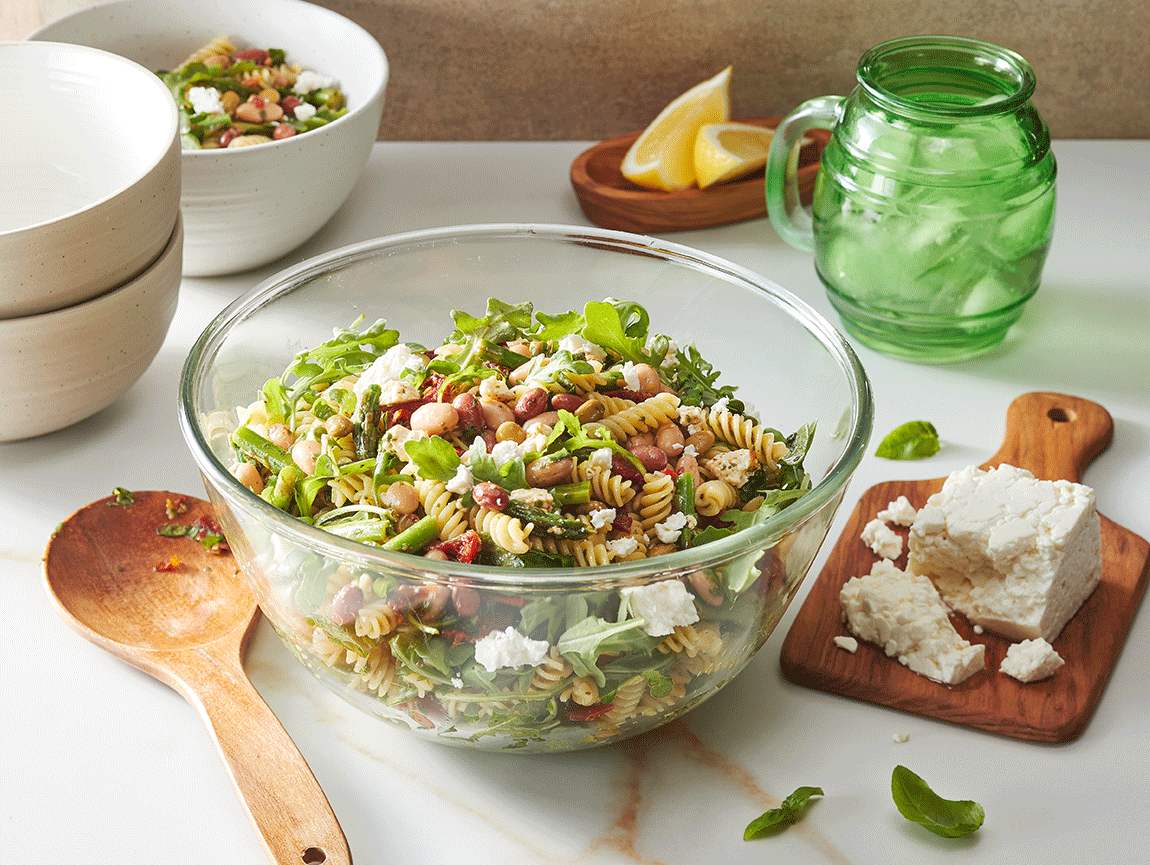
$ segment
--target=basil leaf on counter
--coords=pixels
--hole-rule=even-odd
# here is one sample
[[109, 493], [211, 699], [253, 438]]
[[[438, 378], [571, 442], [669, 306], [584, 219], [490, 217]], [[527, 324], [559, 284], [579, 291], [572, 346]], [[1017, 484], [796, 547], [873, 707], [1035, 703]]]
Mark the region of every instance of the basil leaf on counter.
[[886, 435], [876, 450], [875, 455], [882, 458], [896, 460], [912, 460], [926, 458], [938, 452], [940, 448], [939, 436], [933, 424], [927, 421], [910, 421], [899, 426]]
[[907, 820], [917, 823], [937, 835], [952, 838], [963, 837], [979, 829], [984, 822], [985, 814], [983, 807], [976, 802], [968, 800], [949, 800], [938, 796], [922, 778], [902, 765], [897, 765], [892, 773], [891, 784], [892, 799], [898, 810]]
[[767, 811], [749, 823], [744, 832], [743, 840], [752, 840], [777, 833], [797, 821], [812, 797], [825, 795], [821, 787], [803, 786], [798, 788], [782, 801], [779, 807]]

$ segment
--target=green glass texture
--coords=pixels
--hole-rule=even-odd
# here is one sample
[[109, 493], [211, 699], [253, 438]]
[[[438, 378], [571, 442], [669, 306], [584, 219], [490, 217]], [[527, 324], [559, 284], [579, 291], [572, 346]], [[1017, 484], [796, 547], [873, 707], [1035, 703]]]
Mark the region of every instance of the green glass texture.
[[812, 211], [815, 266], [848, 332], [874, 349], [921, 362], [949, 362], [977, 355], [1000, 343], [1038, 287], [1053, 231], [1056, 168], [1048, 130], [1030, 101], [1036, 82], [1029, 64], [1016, 53], [984, 42], [948, 37], [913, 37], [880, 44], [862, 57], [857, 72], [858, 88], [836, 105], [833, 129], [816, 183]]

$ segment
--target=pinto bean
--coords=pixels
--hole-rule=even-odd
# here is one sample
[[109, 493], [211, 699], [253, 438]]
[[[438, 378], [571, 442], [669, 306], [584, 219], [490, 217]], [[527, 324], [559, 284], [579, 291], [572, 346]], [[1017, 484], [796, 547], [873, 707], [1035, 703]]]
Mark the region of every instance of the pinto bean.
[[481, 599], [478, 591], [470, 587], [454, 586], [450, 590], [452, 603], [457, 613], [467, 619], [478, 614]]
[[342, 626], [351, 624], [355, 621], [357, 613], [363, 605], [365, 598], [362, 589], [356, 585], [344, 585], [334, 596], [331, 605], [331, 618], [334, 623]]
[[504, 510], [510, 502], [509, 495], [506, 490], [494, 483], [485, 481], [473, 486], [472, 494], [476, 504], [491, 510], [500, 511]]
[[411, 415], [411, 429], [424, 432], [430, 436], [439, 435], [456, 427], [459, 423], [460, 418], [458, 412], [451, 404], [434, 402], [419, 406]]
[[558, 413], [555, 411], [546, 411], [523, 422], [523, 429], [529, 431], [541, 425], [552, 427], [558, 422]]
[[545, 411], [548, 401], [547, 392], [541, 388], [531, 388], [522, 394], [515, 403], [514, 410], [515, 419], [521, 423], [540, 414]]
[[654, 434], [649, 432], [644, 432], [630, 436], [627, 440], [626, 445], [629, 450], [633, 450], [637, 447], [653, 446], [655, 442]]
[[604, 416], [605, 410], [602, 404], [596, 401], [588, 400], [580, 405], [574, 412], [579, 421], [585, 424], [600, 420]]
[[633, 368], [638, 378], [640, 391], [646, 393], [657, 393], [662, 389], [663, 385], [662, 381], [656, 369], [648, 363], [640, 363]]
[[660, 449], [656, 447], [647, 445], [638, 446], [630, 448], [632, 454], [641, 461], [648, 472], [658, 471], [666, 467], [668, 463], [667, 455]]
[[539, 488], [552, 486], [569, 481], [573, 467], [573, 461], [570, 457], [557, 460], [536, 460], [526, 467], [526, 479], [531, 486]]
[[655, 435], [655, 445], [665, 453], [668, 458], [678, 457], [683, 451], [685, 444], [685, 439], [682, 431], [675, 423], [666, 423], [659, 427]]
[[463, 426], [478, 429], [482, 428], [485, 424], [485, 416], [474, 394], [464, 393], [456, 396], [452, 402], [452, 406], [458, 413], [459, 421]]
[[576, 394], [564, 393], [559, 393], [551, 396], [551, 405], [554, 410], [565, 410], [571, 412], [575, 412], [587, 401], [585, 397]]
[[503, 423], [515, 421], [513, 410], [500, 401], [492, 399], [481, 399], [479, 405], [484, 417], [485, 425], [490, 428], [498, 430]]

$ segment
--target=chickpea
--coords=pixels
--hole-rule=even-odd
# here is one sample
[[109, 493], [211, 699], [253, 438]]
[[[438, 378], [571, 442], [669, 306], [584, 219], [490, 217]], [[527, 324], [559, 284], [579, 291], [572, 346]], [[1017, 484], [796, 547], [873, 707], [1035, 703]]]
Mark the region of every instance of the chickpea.
[[508, 406], [501, 402], [493, 399], [482, 399], [479, 404], [484, 417], [485, 425], [490, 428], [498, 430], [503, 423], [515, 421], [514, 413]]
[[459, 415], [456, 409], [447, 403], [432, 402], [422, 405], [414, 411], [411, 417], [411, 430], [425, 432], [428, 436], [440, 435], [456, 427], [459, 422]]
[[654, 435], [648, 431], [630, 436], [627, 440], [626, 445], [629, 450], [633, 450], [637, 447], [647, 447], [655, 445]]
[[280, 94], [276, 89], [270, 88], [263, 88], [258, 95], [268, 103], [274, 103], [278, 104], [280, 100]]
[[523, 424], [523, 429], [530, 431], [541, 426], [553, 427], [558, 421], [558, 413], [555, 411], [548, 411], [537, 415], [527, 420]]
[[431, 549], [423, 554], [423, 557], [438, 561], [448, 561], [448, 556], [442, 550], [436, 549]]
[[683, 451], [685, 444], [685, 438], [681, 429], [675, 423], [665, 423], [658, 428], [655, 435], [655, 445], [659, 448], [670, 458], [678, 457]]
[[557, 460], [536, 460], [526, 467], [526, 479], [530, 486], [538, 488], [548, 487], [570, 481], [573, 464], [572, 459], [568, 457]]
[[715, 435], [709, 430], [702, 430], [686, 437], [685, 444], [694, 446], [698, 454], [704, 454], [714, 446], [716, 439]]
[[228, 90], [221, 95], [220, 100], [222, 106], [227, 114], [231, 115], [242, 101], [240, 95], [233, 90]]
[[264, 483], [258, 469], [253, 465], [249, 463], [240, 463], [233, 470], [234, 476], [246, 487], [254, 493], [259, 494], [264, 488]]
[[271, 425], [267, 432], [267, 436], [268, 440], [281, 449], [287, 450], [291, 448], [295, 440], [294, 436], [287, 426], [281, 423]]
[[342, 438], [350, 434], [353, 430], [353, 425], [351, 421], [347, 416], [340, 414], [336, 414], [328, 418], [325, 422], [324, 427], [329, 435], [334, 438]]
[[[226, 148], [236, 148], [253, 146], [265, 143], [269, 143], [272, 139], [265, 135], [252, 134], [248, 135], [237, 135], [229, 139]], [[223, 136], [221, 136], [221, 143], [223, 140]]]
[[318, 441], [310, 440], [299, 440], [291, 447], [291, 455], [294, 462], [301, 470], [310, 475], [314, 472], [317, 458], [321, 451], [321, 446]]
[[679, 458], [676, 469], [679, 475], [688, 474], [692, 476], [696, 487], [702, 482], [702, 478], [697, 459], [696, 457], [689, 455], [684, 455]]
[[585, 424], [600, 420], [604, 416], [605, 410], [602, 404], [596, 401], [588, 400], [577, 408], [574, 413], [581, 423]]
[[655, 368], [649, 364], [645, 363], [639, 363], [634, 368], [640, 385], [639, 390], [644, 393], [657, 393], [662, 389], [663, 385], [661, 378]]
[[420, 503], [418, 493], [412, 484], [401, 481], [389, 485], [380, 497], [380, 503], [400, 514], [410, 514], [417, 510]]
[[523, 428], [513, 420], [502, 423], [497, 429], [495, 435], [497, 442], [508, 441], [512, 441], [518, 444], [522, 442], [526, 439], [526, 434]]
[[695, 571], [688, 576], [688, 581], [695, 593], [711, 606], [721, 606], [724, 602], [724, 598], [721, 592], [717, 591], [710, 574], [705, 571]]

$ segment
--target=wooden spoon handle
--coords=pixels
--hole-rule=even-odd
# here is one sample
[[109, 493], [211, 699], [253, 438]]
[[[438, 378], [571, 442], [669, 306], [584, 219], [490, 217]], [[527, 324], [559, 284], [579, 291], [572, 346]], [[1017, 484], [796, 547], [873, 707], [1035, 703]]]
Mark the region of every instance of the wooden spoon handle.
[[238, 791], [246, 805], [273, 863], [280, 865], [351, 865], [352, 859], [347, 842], [326, 797], [304, 759], [274, 714], [249, 682], [238, 660], [234, 663], [195, 653], [200, 662], [184, 665], [179, 676], [186, 696], [195, 705], [211, 730]]
[[1113, 419], [1107, 410], [1097, 403], [1079, 397], [1049, 392], [1031, 392], [1019, 396], [1009, 405], [1004, 439], [998, 451], [985, 465], [990, 466], [1006, 463], [1028, 469], [1041, 479], [1079, 481], [1087, 466], [1110, 444], [1113, 433]]

